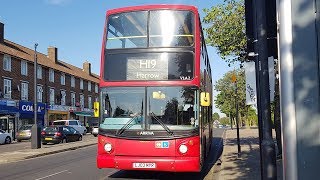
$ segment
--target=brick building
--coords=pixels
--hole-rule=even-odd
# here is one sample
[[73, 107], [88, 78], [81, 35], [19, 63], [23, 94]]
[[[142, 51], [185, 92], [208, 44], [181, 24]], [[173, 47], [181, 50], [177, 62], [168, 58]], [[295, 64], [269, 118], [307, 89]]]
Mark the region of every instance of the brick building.
[[[86, 61], [83, 64], [83, 68], [79, 68], [70, 64], [63, 62], [58, 59], [58, 49], [55, 47], [48, 47], [47, 55], [42, 53], [37, 52], [37, 104], [38, 106], [37, 123], [43, 125], [48, 125], [52, 121], [58, 119], [80, 119], [85, 124], [88, 117], [92, 116], [93, 103], [98, 100], [98, 89], [99, 77], [91, 72], [91, 64]], [[34, 99], [34, 50], [4, 39], [4, 24], [0, 22], [0, 89], [0, 129], [4, 129], [8, 131], [14, 132], [23, 124], [34, 124], [34, 119], [33, 105]]]

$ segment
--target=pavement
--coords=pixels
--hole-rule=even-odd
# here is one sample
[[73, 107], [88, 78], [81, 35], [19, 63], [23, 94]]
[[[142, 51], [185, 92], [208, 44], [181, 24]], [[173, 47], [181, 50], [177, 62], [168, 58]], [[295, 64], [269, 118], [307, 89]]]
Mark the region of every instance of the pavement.
[[[235, 127], [232, 131], [231, 129], [226, 130], [224, 142], [224, 147], [223, 152], [220, 158], [221, 162], [219, 173], [219, 179], [227, 180], [236, 179], [257, 180], [261, 179], [260, 157], [259, 142], [259, 135], [258, 128], [248, 129], [239, 129], [240, 145], [240, 157], [238, 157], [237, 129], [236, 131]], [[277, 167], [277, 179], [282, 180], [282, 158], [276, 161]], [[274, 140], [275, 138], [275, 132], [273, 131]]]
[[33, 158], [61, 152], [72, 150], [89, 146], [97, 144], [97, 138], [92, 135], [88, 134], [84, 136], [82, 141], [71, 142], [62, 144], [46, 145], [38, 149], [31, 149], [31, 145], [30, 144], [30, 148], [18, 150], [17, 151], [5, 152], [1, 152], [0, 157], [0, 164], [2, 164], [20, 161]]

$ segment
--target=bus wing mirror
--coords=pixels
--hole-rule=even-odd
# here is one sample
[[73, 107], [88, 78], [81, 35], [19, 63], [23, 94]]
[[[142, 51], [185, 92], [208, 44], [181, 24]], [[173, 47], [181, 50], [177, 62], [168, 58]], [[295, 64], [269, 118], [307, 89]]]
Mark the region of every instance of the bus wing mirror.
[[99, 117], [99, 102], [94, 102], [94, 117]]
[[200, 97], [200, 102], [201, 106], [209, 106], [210, 104], [210, 93], [206, 92], [201, 92]]

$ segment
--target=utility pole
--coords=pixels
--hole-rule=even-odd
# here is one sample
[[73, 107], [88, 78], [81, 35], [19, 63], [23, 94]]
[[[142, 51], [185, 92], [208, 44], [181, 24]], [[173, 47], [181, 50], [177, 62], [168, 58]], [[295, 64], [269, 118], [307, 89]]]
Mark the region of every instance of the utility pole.
[[34, 114], [34, 123], [32, 127], [31, 142], [31, 147], [32, 149], [36, 149], [41, 148], [40, 135], [40, 127], [38, 127], [37, 122], [37, 113], [38, 109], [37, 104], [37, 51], [36, 49], [38, 45], [36, 42], [34, 49], [34, 104], [33, 108]]
[[256, 70], [258, 74], [257, 80], [260, 84], [257, 84], [258, 98], [258, 117], [262, 119], [258, 121], [262, 123], [258, 125], [262, 127], [262, 137], [261, 148], [262, 156], [261, 154], [262, 162], [262, 179], [277, 179], [277, 173], [275, 149], [275, 145], [272, 138], [271, 116], [270, 105], [270, 94], [269, 83], [268, 60], [267, 32], [266, 13], [266, 0], [253, 1], [254, 2], [256, 13], [253, 15], [255, 19], [254, 29], [256, 29], [257, 35], [257, 41], [255, 44], [255, 50], [257, 50], [257, 61]]

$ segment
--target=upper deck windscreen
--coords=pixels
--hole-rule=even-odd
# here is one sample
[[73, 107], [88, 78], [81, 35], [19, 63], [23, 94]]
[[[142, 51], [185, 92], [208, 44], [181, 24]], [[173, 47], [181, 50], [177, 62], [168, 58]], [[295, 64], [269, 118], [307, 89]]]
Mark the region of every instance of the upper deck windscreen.
[[188, 47], [194, 45], [194, 15], [191, 11], [179, 10], [154, 10], [152, 11], [138, 11], [115, 14], [110, 15], [107, 20], [107, 38], [106, 47], [107, 49], [130, 48], [165, 47]]

